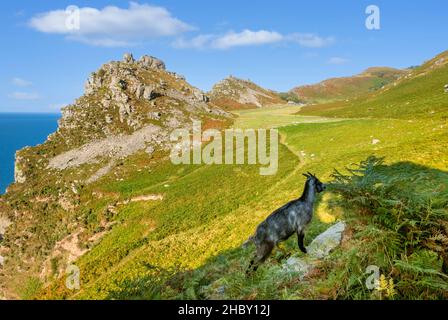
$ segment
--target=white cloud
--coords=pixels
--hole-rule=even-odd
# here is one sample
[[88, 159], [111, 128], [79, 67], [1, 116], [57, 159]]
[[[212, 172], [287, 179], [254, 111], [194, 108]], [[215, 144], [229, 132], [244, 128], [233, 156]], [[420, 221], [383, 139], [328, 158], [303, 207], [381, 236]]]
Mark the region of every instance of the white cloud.
[[280, 33], [273, 31], [262, 30], [254, 31], [247, 29], [237, 33], [233, 31], [228, 32], [222, 35], [215, 35], [211, 34], [199, 35], [191, 39], [187, 39], [180, 38], [173, 42], [173, 46], [177, 48], [189, 48], [202, 49], [206, 48], [217, 49], [228, 49], [233, 47], [250, 46], [270, 44], [284, 42], [296, 43], [303, 47], [316, 48], [331, 45], [335, 41], [333, 37], [323, 38], [314, 34], [306, 34], [296, 33], [284, 35]]
[[11, 82], [12, 84], [19, 87], [27, 87], [32, 86], [32, 82], [26, 80], [18, 77], [16, 77], [11, 80]]
[[339, 57], [331, 57], [327, 62], [328, 64], [339, 65], [345, 64], [349, 62], [349, 60], [345, 58]]
[[283, 36], [277, 32], [262, 30], [257, 31], [243, 30], [242, 32], [236, 33], [231, 31], [221, 36], [210, 34], [199, 35], [191, 39], [187, 40], [181, 38], [173, 42], [173, 46], [177, 48], [194, 48], [199, 49], [203, 48], [224, 49], [240, 46], [249, 46], [266, 44], [278, 42], [282, 40]]
[[29, 21], [29, 25], [36, 30], [45, 33], [65, 35], [67, 39], [78, 41], [89, 44], [99, 46], [124, 46], [133, 44], [139, 42], [160, 37], [177, 35], [187, 31], [194, 30], [194, 28], [186, 23], [172, 16], [170, 12], [165, 8], [146, 4], [139, 4], [131, 1], [128, 8], [121, 8], [114, 6], [109, 6], [99, 9], [88, 7], [79, 8], [79, 10], [73, 10], [77, 8], [69, 8], [65, 10], [55, 10], [39, 14], [35, 16]]
[[104, 47], [111, 47], [109, 48], [118, 47], [127, 47], [136, 45], [137, 44], [133, 41], [118, 40], [107, 38], [94, 38], [78, 36], [67, 36], [66, 39], [71, 40], [90, 45]]
[[20, 100], [36, 100], [40, 98], [39, 94], [32, 92], [33, 93], [27, 92], [17, 92], [17, 91], [8, 95], [8, 97], [13, 99]]
[[307, 33], [295, 33], [287, 36], [287, 37], [290, 41], [295, 42], [304, 47], [313, 48], [319, 48], [331, 45], [336, 41], [333, 37], [328, 37], [324, 38], [315, 34]]
[[207, 47], [209, 44], [216, 37], [213, 35], [200, 35], [188, 40], [186, 40], [182, 38], [177, 39], [173, 42], [173, 46], [176, 48], [192, 48], [199, 49]]
[[252, 31], [247, 29], [239, 33], [231, 32], [224, 35], [213, 40], [211, 44], [212, 48], [223, 49], [227, 49], [232, 47], [241, 46], [249, 46], [267, 44], [278, 42], [283, 40], [283, 36], [277, 32], [271, 31], [262, 30], [258, 31]]

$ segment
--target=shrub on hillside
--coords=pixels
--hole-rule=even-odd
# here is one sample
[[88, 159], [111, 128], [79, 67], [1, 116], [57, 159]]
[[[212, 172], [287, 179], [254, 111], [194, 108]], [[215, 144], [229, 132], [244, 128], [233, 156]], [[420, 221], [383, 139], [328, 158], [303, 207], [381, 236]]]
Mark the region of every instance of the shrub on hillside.
[[[384, 247], [378, 246], [370, 248], [382, 252], [385, 257], [382, 265], [382, 272], [393, 276], [396, 283], [399, 296], [403, 298], [438, 298], [445, 297], [448, 289], [448, 278], [447, 274], [448, 260], [448, 202], [445, 185], [437, 191], [428, 186], [435, 186], [438, 180], [429, 177], [435, 170], [408, 163], [401, 163], [388, 166], [384, 164], [383, 159], [371, 156], [362, 162], [354, 168], [347, 168], [348, 173], [344, 174], [335, 170], [332, 176], [334, 180], [331, 184], [331, 189], [341, 196], [340, 201], [343, 205], [355, 208], [357, 212], [371, 220], [375, 228], [383, 230], [378, 235], [384, 236]], [[363, 254], [378, 255], [378, 252], [363, 251]], [[442, 180], [447, 178], [443, 175]]]

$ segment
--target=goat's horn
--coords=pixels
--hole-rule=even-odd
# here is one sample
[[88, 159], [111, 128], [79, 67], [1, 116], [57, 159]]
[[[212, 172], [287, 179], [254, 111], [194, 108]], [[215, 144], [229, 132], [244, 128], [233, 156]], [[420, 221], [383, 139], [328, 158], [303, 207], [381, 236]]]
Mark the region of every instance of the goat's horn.
[[308, 178], [309, 178], [309, 175], [305, 174], [307, 173], [302, 173], [304, 174], [302, 175]]

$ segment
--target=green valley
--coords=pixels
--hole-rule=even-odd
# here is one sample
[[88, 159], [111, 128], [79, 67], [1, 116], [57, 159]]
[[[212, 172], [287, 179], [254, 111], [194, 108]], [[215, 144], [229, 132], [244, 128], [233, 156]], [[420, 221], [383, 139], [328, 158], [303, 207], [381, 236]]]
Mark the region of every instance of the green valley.
[[[402, 78], [351, 100], [311, 106], [281, 105], [277, 104], [256, 109], [235, 110], [230, 117], [209, 106], [200, 96], [201, 110], [191, 115], [201, 117], [209, 110], [215, 111], [210, 123], [225, 127], [278, 129], [281, 137], [279, 151], [279, 171], [273, 176], [260, 176], [255, 165], [174, 165], [169, 160], [167, 150], [162, 148], [150, 154], [141, 150], [113, 161], [110, 170], [91, 183], [79, 184], [67, 204], [46, 208], [41, 200], [50, 197], [61, 200], [61, 190], [70, 190], [70, 183], [84, 179], [104, 165], [102, 161], [82, 165], [78, 171], [72, 168], [33, 178], [30, 192], [18, 183], [1, 200], [1, 211], [14, 210], [34, 215], [11, 218], [25, 233], [14, 227], [1, 243], [8, 247], [8, 262], [2, 272], [2, 289], [10, 297], [41, 299], [435, 299], [448, 298], [448, 276], [442, 268], [447, 259], [448, 231], [448, 118], [448, 95], [442, 87], [448, 82], [447, 64], [433, 64], [445, 57], [446, 53]], [[284, 252], [278, 249], [254, 276], [246, 276], [245, 272], [254, 251], [253, 245], [242, 246], [263, 219], [281, 205], [300, 196], [305, 182], [302, 172], [314, 172], [330, 189], [318, 198], [314, 218], [304, 240], [307, 245], [319, 234], [339, 220], [347, 224], [341, 244], [302, 278], [285, 270], [284, 265], [290, 256], [307, 259], [298, 249], [295, 236], [284, 243]], [[65, 267], [68, 262], [80, 269], [80, 291], [66, 288]], [[379, 288], [371, 290], [366, 287], [366, 267], [378, 266], [381, 276]], [[170, 93], [171, 97], [163, 97], [168, 105], [174, 101], [182, 106], [185, 118], [190, 109], [189, 101]], [[36, 259], [28, 252], [20, 253], [19, 239], [39, 253]], [[66, 189], [55, 189], [56, 181], [68, 183]], [[51, 152], [40, 146], [33, 157]], [[166, 82], [185, 87], [163, 73]], [[31, 222], [37, 220], [43, 223], [38, 227]], [[198, 95], [189, 85], [188, 91]]]

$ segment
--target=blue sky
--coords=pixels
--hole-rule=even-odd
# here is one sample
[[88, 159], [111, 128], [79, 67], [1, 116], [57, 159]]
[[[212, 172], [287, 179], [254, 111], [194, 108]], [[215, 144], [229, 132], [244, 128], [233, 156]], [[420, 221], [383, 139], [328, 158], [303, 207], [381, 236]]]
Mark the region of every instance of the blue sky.
[[[0, 21], [2, 45], [0, 52], [0, 112], [56, 112], [61, 105], [68, 104], [83, 93], [83, 85], [89, 74], [107, 61], [121, 59], [124, 52], [132, 52], [136, 58], [146, 53], [165, 60], [168, 69], [184, 75], [191, 84], [208, 91], [214, 83], [229, 75], [250, 79], [265, 87], [280, 91], [286, 91], [297, 85], [312, 83], [331, 77], [355, 74], [371, 66], [389, 66], [401, 68], [419, 64], [448, 48], [448, 2], [444, 0], [420, 1], [365, 1], [361, 0], [329, 1], [253, 1], [157, 0], [133, 2], [120, 1], [3, 1], [0, 5]], [[64, 21], [65, 10], [70, 4], [81, 8], [79, 29], [68, 31]], [[373, 4], [380, 8], [380, 30], [369, 30], [365, 27], [366, 7]]]

